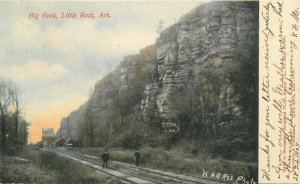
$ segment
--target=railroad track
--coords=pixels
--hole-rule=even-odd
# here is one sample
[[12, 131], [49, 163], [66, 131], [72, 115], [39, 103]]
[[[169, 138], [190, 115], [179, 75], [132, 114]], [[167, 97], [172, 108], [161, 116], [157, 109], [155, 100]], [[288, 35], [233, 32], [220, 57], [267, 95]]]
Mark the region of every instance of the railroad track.
[[47, 151], [69, 159], [82, 164], [89, 167], [93, 169], [97, 172], [101, 174], [104, 174], [113, 177], [117, 179], [121, 182], [125, 184], [137, 183], [138, 184], [154, 184], [159, 183], [161, 182], [149, 179], [146, 180], [146, 179], [140, 177], [136, 177], [117, 170], [111, 169], [103, 169], [99, 164], [80, 158], [64, 153], [57, 151], [49, 149], [43, 149], [43, 151]]
[[[205, 179], [198, 177], [190, 176], [168, 172], [152, 169], [142, 167], [138, 167], [139, 170], [142, 170], [148, 173], [156, 174], [162, 177], [168, 178], [172, 180], [175, 180], [180, 183], [188, 183], [195, 184], [193, 183], [202, 184], [229, 184], [225, 182], [224, 182], [206, 179]], [[110, 161], [110, 163], [115, 163], [118, 165], [122, 165], [128, 168], [132, 168], [133, 169], [138, 168], [135, 166], [130, 164], [114, 161]], [[100, 158], [94, 156], [88, 155], [81, 155], [83, 156], [94, 160], [95, 161], [99, 162], [101, 161]]]
[[123, 183], [138, 183], [148, 184], [152, 183], [157, 184], [163, 184], [168, 183], [173, 184], [177, 183], [192, 184], [223, 184], [223, 182], [210, 180], [206, 180], [201, 178], [194, 177], [177, 174], [147, 168], [132, 166], [134, 165], [114, 161], [110, 161], [111, 166], [107, 169], [103, 169], [99, 158], [89, 155], [83, 155], [79, 153], [75, 152], [69, 152], [65, 150], [53, 149], [45, 149], [46, 151], [50, 151], [64, 157], [80, 163], [96, 170], [96, 172], [103, 173], [112, 177], [116, 178]]

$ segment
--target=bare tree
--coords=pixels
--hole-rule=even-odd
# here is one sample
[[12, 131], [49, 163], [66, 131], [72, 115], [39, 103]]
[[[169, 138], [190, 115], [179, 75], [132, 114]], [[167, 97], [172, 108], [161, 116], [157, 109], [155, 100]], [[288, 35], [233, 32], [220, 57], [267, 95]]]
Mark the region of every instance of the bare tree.
[[[20, 139], [19, 126], [20, 122], [19, 121], [21, 110], [24, 104], [23, 97], [20, 88], [12, 82], [10, 81], [0, 81], [0, 126], [1, 132], [0, 130], [1, 135], [0, 138], [1, 153], [2, 155], [7, 151], [8, 141], [9, 132], [13, 132], [14, 135], [9, 137], [13, 138], [14, 143], [18, 144], [20, 142], [19, 137]], [[27, 129], [27, 125], [22, 129]], [[26, 139], [21, 141], [26, 142]], [[27, 132], [24, 133], [27, 134]]]
[[5, 152], [7, 148], [7, 136], [6, 138], [7, 131], [6, 133], [7, 127], [7, 119], [9, 106], [11, 101], [10, 92], [9, 92], [7, 83], [0, 81], [0, 113], [1, 119], [0, 117], [1, 125], [1, 146], [1, 154], [2, 156]]
[[158, 35], [159, 34], [161, 33], [161, 32], [164, 28], [164, 23], [166, 23], [162, 20], [159, 21], [156, 31]]
[[15, 128], [15, 132], [14, 132], [17, 139], [18, 141], [20, 136], [19, 127], [19, 118], [22, 108], [24, 104], [24, 99], [22, 93], [20, 89], [17, 85], [12, 85], [11, 89], [10, 90], [11, 96], [11, 101], [14, 113], [14, 117], [15, 119], [14, 124]]

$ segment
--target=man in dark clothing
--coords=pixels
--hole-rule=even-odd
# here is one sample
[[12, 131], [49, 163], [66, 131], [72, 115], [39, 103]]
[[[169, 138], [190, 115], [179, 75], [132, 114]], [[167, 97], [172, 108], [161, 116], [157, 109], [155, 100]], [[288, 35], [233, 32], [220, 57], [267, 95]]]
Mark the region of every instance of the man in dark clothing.
[[140, 155], [139, 149], [137, 149], [135, 153], [136, 162], [136, 166], [138, 166], [139, 165]]
[[103, 165], [103, 169], [105, 165], [106, 169], [107, 168], [109, 157], [108, 151], [106, 148], [105, 151], [102, 155]]
[[254, 170], [252, 166], [248, 166], [247, 171], [246, 178], [246, 182], [247, 180], [250, 184], [251, 180], [253, 183], [254, 177], [254, 171], [252, 170]]

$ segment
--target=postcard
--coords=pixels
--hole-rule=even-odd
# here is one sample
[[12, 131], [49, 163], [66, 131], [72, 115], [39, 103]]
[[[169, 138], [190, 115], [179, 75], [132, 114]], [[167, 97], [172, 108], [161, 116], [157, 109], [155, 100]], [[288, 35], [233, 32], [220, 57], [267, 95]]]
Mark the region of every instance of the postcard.
[[0, 1], [0, 149], [1, 153], [0, 183], [158, 183], [253, 184], [262, 183], [299, 184], [300, 144], [299, 130], [300, 78], [299, 1], [262, 0], [258, 1], [45, 1]]

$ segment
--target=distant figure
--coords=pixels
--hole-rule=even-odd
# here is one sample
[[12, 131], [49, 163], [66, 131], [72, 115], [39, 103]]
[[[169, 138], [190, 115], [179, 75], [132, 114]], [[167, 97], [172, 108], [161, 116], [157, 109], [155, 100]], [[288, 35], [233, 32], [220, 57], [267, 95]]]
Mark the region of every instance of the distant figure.
[[138, 166], [139, 165], [140, 155], [139, 149], [137, 149], [135, 153], [136, 162], [136, 166]]
[[253, 167], [252, 166], [248, 166], [247, 169], [246, 180], [249, 181], [250, 184], [250, 181], [254, 179], [254, 174]]
[[103, 164], [103, 168], [106, 167], [107, 168], [109, 157], [108, 151], [106, 148], [105, 151], [102, 155]]

